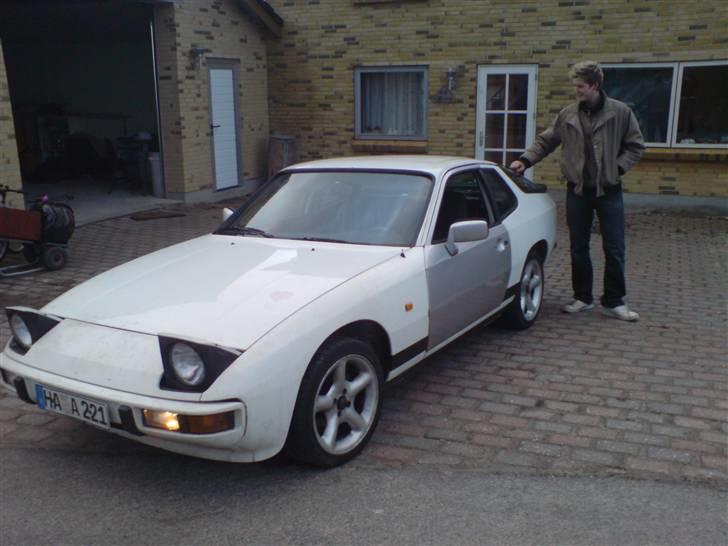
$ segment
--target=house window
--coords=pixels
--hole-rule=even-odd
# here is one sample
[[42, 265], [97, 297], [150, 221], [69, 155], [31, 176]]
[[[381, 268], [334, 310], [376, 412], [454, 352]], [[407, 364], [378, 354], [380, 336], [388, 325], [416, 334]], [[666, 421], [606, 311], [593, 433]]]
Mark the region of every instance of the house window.
[[632, 109], [638, 120], [647, 144], [651, 146], [674, 147], [728, 147], [728, 95], [724, 92], [728, 85], [728, 61], [696, 62], [650, 64], [604, 65], [604, 89], [608, 95], [624, 102]]
[[355, 69], [356, 118], [356, 138], [395, 139], [426, 139], [427, 67], [368, 67]]

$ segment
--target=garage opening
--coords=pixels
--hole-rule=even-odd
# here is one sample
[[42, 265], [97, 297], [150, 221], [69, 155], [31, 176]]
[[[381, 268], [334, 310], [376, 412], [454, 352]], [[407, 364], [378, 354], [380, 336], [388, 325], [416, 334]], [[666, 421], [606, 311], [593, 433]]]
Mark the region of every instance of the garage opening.
[[8, 2], [0, 5], [0, 36], [3, 46], [23, 187], [29, 195], [45, 193], [53, 200], [65, 201], [73, 207], [80, 223], [149, 207], [151, 198], [162, 196], [160, 145], [152, 25], [153, 5], [147, 2], [99, 0], [89, 1], [69, 0], [49, 2]]

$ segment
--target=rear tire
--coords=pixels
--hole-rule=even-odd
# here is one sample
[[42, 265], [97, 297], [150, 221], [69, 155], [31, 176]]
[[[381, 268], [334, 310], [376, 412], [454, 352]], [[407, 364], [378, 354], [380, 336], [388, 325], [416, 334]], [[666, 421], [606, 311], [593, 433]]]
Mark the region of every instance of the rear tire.
[[374, 431], [381, 414], [383, 375], [379, 358], [368, 344], [352, 338], [340, 337], [328, 341], [315, 355], [305, 374], [300, 387], [285, 449], [288, 455], [300, 461], [323, 467], [332, 467], [343, 464], [353, 458], [365, 447]]
[[534, 324], [541, 310], [545, 285], [545, 277], [543, 267], [543, 259], [532, 250], [526, 260], [514, 298], [507, 308], [503, 316], [503, 324], [512, 329], [523, 330], [528, 328]]

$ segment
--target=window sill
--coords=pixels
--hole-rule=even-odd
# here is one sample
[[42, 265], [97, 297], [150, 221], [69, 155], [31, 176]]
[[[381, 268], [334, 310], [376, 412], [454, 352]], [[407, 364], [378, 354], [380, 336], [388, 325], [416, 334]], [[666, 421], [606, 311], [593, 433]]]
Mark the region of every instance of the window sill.
[[428, 140], [374, 140], [352, 139], [352, 150], [359, 152], [390, 153], [416, 153], [427, 153], [428, 145]]
[[690, 148], [679, 149], [677, 148], [647, 148], [643, 158], [647, 160], [682, 161], [728, 161], [728, 149]]

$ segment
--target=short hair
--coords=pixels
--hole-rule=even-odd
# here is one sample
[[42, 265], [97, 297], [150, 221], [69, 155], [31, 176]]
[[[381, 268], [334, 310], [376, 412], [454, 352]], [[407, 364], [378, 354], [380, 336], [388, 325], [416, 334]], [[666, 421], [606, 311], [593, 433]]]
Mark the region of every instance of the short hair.
[[574, 64], [570, 71], [570, 78], [573, 79], [578, 78], [590, 85], [596, 84], [601, 90], [603, 83], [603, 72], [599, 65], [596, 61], [585, 61]]

